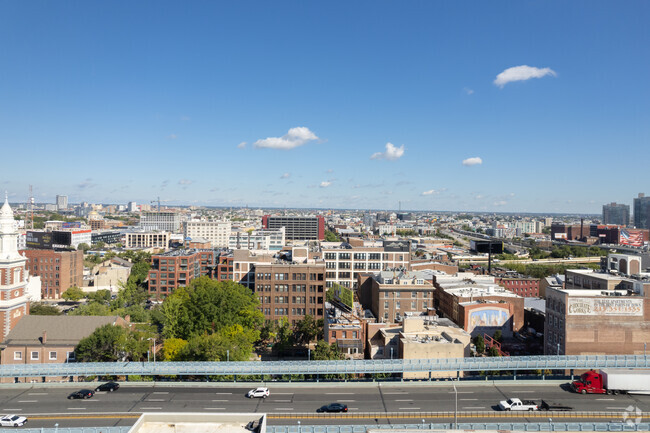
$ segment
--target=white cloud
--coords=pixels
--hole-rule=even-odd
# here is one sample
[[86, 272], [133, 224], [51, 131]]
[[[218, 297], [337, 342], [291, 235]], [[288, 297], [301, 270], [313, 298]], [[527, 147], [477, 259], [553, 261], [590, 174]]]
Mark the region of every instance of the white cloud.
[[494, 84], [501, 88], [502, 88], [507, 84], [511, 82], [528, 80], [532, 78], [541, 78], [548, 75], [555, 77], [557, 75], [556, 72], [549, 68], [538, 68], [525, 65], [513, 67], [504, 70], [504, 71], [497, 75], [496, 79], [494, 80]]
[[329, 169], [325, 172], [328, 173], [332, 173], [335, 171], [333, 169]]
[[479, 165], [483, 163], [482, 158], [478, 157], [472, 157], [465, 159], [462, 161], [462, 165], [466, 166], [470, 166]]
[[286, 179], [290, 178], [291, 174], [290, 176], [290, 173], [287, 172], [287, 173], [282, 174], [280, 178], [282, 179]]
[[503, 200], [499, 201], [497, 201], [492, 204], [495, 206], [503, 206], [507, 204], [507, 201]]
[[385, 147], [387, 151], [383, 152], [377, 152], [371, 155], [370, 159], [377, 159], [396, 160], [402, 157], [404, 153], [404, 145], [400, 146], [399, 148], [393, 145], [392, 143], [388, 142]]
[[175, 134], [171, 134], [166, 138], [173, 140], [178, 138], [179, 137]]
[[330, 186], [332, 182], [328, 181], [325, 181], [321, 182], [319, 186], [322, 188], [325, 188]]
[[474, 90], [470, 88], [465, 87], [464, 89], [463, 87], [463, 92], [464, 90], [465, 94], [470, 95], [474, 94]]
[[193, 181], [186, 179], [182, 179], [177, 183], [180, 185], [190, 185], [194, 182]]
[[281, 137], [270, 137], [258, 140], [254, 143], [254, 147], [259, 148], [267, 148], [287, 150], [301, 146], [313, 140], [318, 140], [318, 137], [306, 127], [296, 127], [289, 129], [287, 134]]
[[237, 148], [242, 149], [246, 147], [247, 143], [246, 141], [244, 141], [240, 142], [237, 146]]
[[421, 193], [422, 196], [435, 195], [439, 194], [441, 192], [434, 189], [430, 189], [432, 190], [425, 191]]

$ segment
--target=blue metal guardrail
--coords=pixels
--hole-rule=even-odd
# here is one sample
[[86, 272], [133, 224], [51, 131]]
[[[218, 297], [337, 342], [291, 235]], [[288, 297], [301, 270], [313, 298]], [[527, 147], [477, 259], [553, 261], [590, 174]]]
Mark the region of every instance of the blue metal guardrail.
[[569, 355], [563, 356], [484, 357], [472, 358], [385, 360], [308, 361], [224, 362], [131, 362], [40, 364], [13, 364], [0, 366], [0, 377], [14, 377], [116, 375], [279, 375], [304, 374], [318, 375], [335, 374], [356, 374], [425, 372], [446, 371], [561, 370], [601, 368], [650, 368], [650, 359], [644, 355]]
[[[520, 431], [543, 432], [550, 432], [554, 431], [563, 432], [617, 432], [650, 431], [650, 423], [629, 424], [623, 423], [557, 423], [458, 423], [457, 429], [462, 430]], [[454, 430], [456, 426], [452, 423], [419, 423], [421, 424], [340, 425], [287, 426], [267, 425], [266, 432], [271, 433], [365, 433], [369, 430]]]

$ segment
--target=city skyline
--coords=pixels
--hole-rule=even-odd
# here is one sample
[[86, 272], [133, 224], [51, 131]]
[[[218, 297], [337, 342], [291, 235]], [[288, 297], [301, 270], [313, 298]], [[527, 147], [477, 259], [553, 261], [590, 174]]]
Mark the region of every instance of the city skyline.
[[649, 89], [646, 78], [650, 69], [647, 2], [620, 2], [443, 3], [335, 2], [324, 4], [281, 3], [177, 4], [172, 2], [49, 4], [4, 3], [0, 8], [0, 28], [7, 67], [0, 87], [3, 160], [2, 189], [10, 191], [10, 202], [26, 202], [29, 184], [38, 203], [66, 194], [71, 202], [148, 203], [160, 197], [164, 204], [282, 208], [397, 209], [443, 211], [600, 214], [605, 203], [630, 204], [650, 181], [648, 171], [629, 164], [629, 160], [650, 161]]

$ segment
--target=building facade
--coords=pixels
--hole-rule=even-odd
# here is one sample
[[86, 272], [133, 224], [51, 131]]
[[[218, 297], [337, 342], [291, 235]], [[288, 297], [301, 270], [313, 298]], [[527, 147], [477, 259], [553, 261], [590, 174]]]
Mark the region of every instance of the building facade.
[[285, 244], [285, 228], [283, 227], [277, 229], [265, 229], [246, 232], [241, 231], [231, 232], [228, 241], [228, 248], [233, 250], [236, 249], [259, 250], [278, 251], [282, 249]]
[[84, 268], [82, 251], [61, 251], [38, 249], [28, 249], [23, 251], [24, 254], [27, 259], [27, 264], [30, 274], [41, 277], [41, 287], [42, 299], [51, 300], [56, 300], [61, 299], [61, 295], [69, 288], [75, 286], [80, 288], [83, 287], [83, 270]]
[[294, 324], [309, 314], [317, 320], [324, 317], [325, 293], [325, 268], [324, 263], [316, 264], [304, 264], [284, 263], [279, 261], [274, 263], [264, 264], [257, 264], [254, 269], [255, 276], [254, 289], [260, 300], [260, 308], [267, 320], [277, 320], [283, 317], [288, 317], [289, 323]]
[[169, 249], [170, 234], [167, 232], [128, 232], [124, 234], [125, 248], [130, 249], [158, 248]]
[[231, 232], [231, 222], [227, 220], [223, 221], [188, 221], [184, 223], [184, 235], [186, 239], [202, 238], [208, 240], [214, 248], [224, 248], [228, 246], [228, 243]]
[[6, 197], [0, 212], [0, 331], [3, 340], [23, 316], [29, 314], [29, 301], [27, 296], [28, 272], [26, 265], [27, 259], [18, 252], [17, 245], [18, 235], [13, 212]]
[[60, 211], [61, 210], [67, 210], [68, 206], [68, 197], [65, 195], [57, 195], [56, 198], [56, 209]]
[[646, 197], [644, 193], [640, 193], [637, 198], [635, 198], [633, 203], [634, 209], [634, 224], [636, 228], [641, 229], [650, 229], [650, 197]]
[[325, 224], [323, 216], [276, 216], [266, 215], [262, 217], [262, 226], [266, 229], [278, 229], [284, 226], [286, 240], [323, 240], [325, 237]]
[[609, 224], [627, 226], [630, 222], [630, 206], [613, 202], [613, 203], [603, 205], [603, 224], [607, 225]]
[[433, 308], [435, 287], [427, 280], [425, 275], [421, 272], [396, 270], [398, 271], [382, 271], [372, 276], [371, 299], [370, 309], [379, 322], [401, 322], [405, 317], [425, 314], [428, 310]]
[[179, 213], [171, 211], [149, 211], [141, 213], [139, 227], [144, 231], [165, 231], [173, 233], [179, 233], [181, 226], [181, 216]]
[[194, 279], [204, 275], [209, 275], [210, 269], [214, 264], [214, 250], [175, 250], [165, 253], [152, 256], [152, 264], [148, 274], [148, 289], [150, 296], [159, 299], [163, 299], [170, 294], [177, 288], [186, 286]]

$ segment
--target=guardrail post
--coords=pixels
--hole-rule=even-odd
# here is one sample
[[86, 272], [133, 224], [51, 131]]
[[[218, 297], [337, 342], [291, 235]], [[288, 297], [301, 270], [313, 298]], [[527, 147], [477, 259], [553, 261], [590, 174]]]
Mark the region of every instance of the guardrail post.
[[517, 379], [517, 370], [513, 370], [513, 380], [516, 381]]

